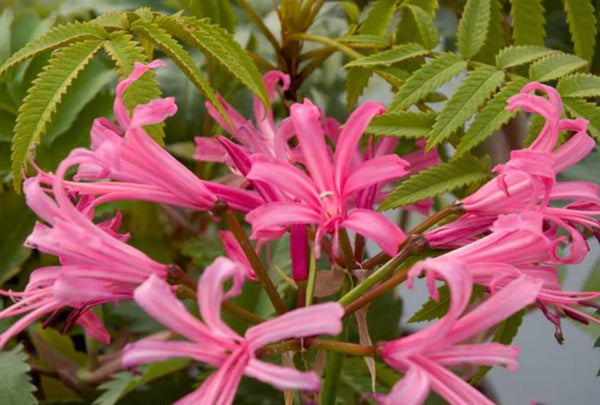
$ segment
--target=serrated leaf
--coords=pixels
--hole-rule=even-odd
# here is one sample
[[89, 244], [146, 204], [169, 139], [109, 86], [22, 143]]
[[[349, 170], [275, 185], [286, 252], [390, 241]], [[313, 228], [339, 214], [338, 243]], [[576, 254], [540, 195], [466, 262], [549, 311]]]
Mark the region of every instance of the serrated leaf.
[[346, 106], [348, 111], [352, 110], [358, 101], [359, 98], [368, 84], [370, 76], [371, 76], [373, 71], [363, 68], [354, 67], [349, 69], [347, 78], [345, 83], [347, 96], [347, 102]]
[[0, 374], [3, 378], [0, 378], [0, 403], [4, 405], [31, 405], [39, 403], [31, 392], [36, 391], [36, 387], [31, 383], [31, 378], [28, 373], [31, 368], [27, 362], [28, 355], [23, 352], [23, 347], [19, 345], [12, 350], [0, 352]]
[[547, 56], [533, 63], [530, 67], [529, 72], [529, 76], [531, 80], [543, 82], [559, 78], [586, 66], [589, 62], [577, 56], [569, 54], [555, 54], [553, 55]]
[[395, 10], [396, 4], [399, 0], [378, 0], [374, 2], [367, 15], [360, 27], [358, 33], [365, 35], [386, 36], [391, 21]]
[[98, 389], [105, 391], [94, 401], [94, 405], [114, 405], [124, 396], [138, 387], [171, 373], [175, 372], [189, 365], [190, 360], [185, 358], [177, 358], [169, 360], [153, 363], [147, 366], [142, 366], [138, 368], [144, 371], [142, 375], [132, 373], [123, 371], [112, 375], [112, 379], [101, 384]]
[[414, 323], [418, 322], [429, 321], [443, 317], [448, 311], [450, 300], [450, 294], [448, 286], [445, 284], [437, 288], [439, 298], [438, 302], [432, 299], [427, 300], [423, 305], [412, 317], [407, 320], [408, 323]]
[[388, 65], [418, 56], [426, 55], [429, 52], [419, 44], [415, 43], [409, 43], [396, 46], [389, 50], [360, 58], [353, 61], [345, 65], [344, 68], [357, 67], [362, 67], [384, 65]]
[[510, 46], [503, 49], [496, 55], [496, 65], [500, 68], [506, 68], [513, 67], [532, 62], [546, 56], [560, 53], [560, 51], [546, 48], [542, 46], [528, 45], [519, 45], [517, 46]]
[[597, 142], [600, 142], [600, 108], [596, 105], [580, 99], [570, 98], [564, 97], [563, 103], [570, 115], [574, 117], [582, 117], [589, 120], [588, 132], [595, 138]]
[[469, 128], [462, 137], [456, 151], [455, 156], [457, 158], [463, 155], [492, 135], [496, 131], [512, 117], [517, 114], [506, 109], [508, 98], [518, 93], [521, 89], [528, 81], [524, 78], [516, 77], [507, 84], [487, 102], [484, 107], [471, 124]]
[[438, 45], [440, 39], [439, 32], [436, 26], [433, 18], [428, 12], [417, 6], [408, 4], [404, 6], [405, 9], [410, 10], [420, 41], [426, 49], [432, 49]]
[[489, 65], [493, 65], [498, 52], [507, 45], [507, 37], [505, 31], [506, 23], [506, 18], [503, 7], [499, 0], [491, 0], [490, 22], [487, 34], [483, 47], [472, 58], [473, 61], [482, 62]]
[[132, 30], [150, 41], [172, 59], [175, 63], [197, 88], [221, 113], [222, 117], [228, 117], [221, 104], [217, 99], [213, 89], [200, 70], [196, 65], [194, 60], [174, 38], [155, 24], [144, 20], [138, 20], [132, 24]]
[[388, 41], [384, 37], [375, 35], [351, 35], [353, 36], [348, 36], [337, 38], [336, 41], [344, 43], [367, 45], [370, 45], [374, 47], [384, 47], [388, 45]]
[[489, 28], [491, 16], [491, 0], [468, 0], [465, 6], [463, 14], [458, 26], [457, 37], [457, 45], [462, 57], [466, 59], [470, 58], [478, 52], [483, 47]]
[[466, 155], [452, 162], [445, 162], [418, 173], [408, 178], [392, 191], [386, 200], [381, 204], [379, 209], [383, 211], [389, 209], [411, 204], [451, 191], [469, 184], [485, 181], [490, 176], [488, 168], [490, 160], [486, 158], [478, 159], [470, 155]]
[[182, 18], [160, 15], [155, 18], [155, 22], [170, 34], [188, 43], [216, 61], [222, 67], [257, 95], [265, 105], [269, 105], [269, 99], [260, 73], [248, 54], [233, 38], [230, 33], [220, 27], [192, 17]]
[[436, 11], [439, 7], [439, 0], [404, 0], [402, 4], [405, 5], [413, 5], [419, 7], [428, 13], [431, 17], [435, 17]]
[[544, 8], [542, 4], [542, 0], [511, 0], [512, 9], [511, 10], [512, 17], [513, 37], [515, 45], [535, 45], [544, 46], [545, 31], [544, 26], [545, 22], [544, 13]]
[[[501, 322], [496, 328], [492, 341], [498, 343], [506, 345], [510, 345], [516, 336], [521, 325], [524, 316], [526, 312], [526, 309], [522, 309]], [[471, 384], [476, 384], [493, 368], [488, 366], [482, 366], [476, 375], [470, 381]]]
[[[133, 71], [135, 62], [146, 62], [147, 58], [145, 53], [138, 43], [132, 40], [132, 36], [123, 32], [113, 32], [103, 44], [104, 49], [115, 63], [121, 80], [125, 78]], [[147, 71], [136, 81], [127, 88], [123, 97], [126, 106], [130, 112], [139, 104], [143, 104], [160, 97], [161, 93], [153, 71]], [[164, 136], [163, 124], [159, 123], [145, 128], [148, 134], [157, 142], [162, 145]]]
[[100, 40], [106, 38], [106, 31], [98, 24], [91, 22], [80, 23], [78, 22], [59, 26], [52, 29], [42, 36], [34, 40], [13, 54], [0, 68], [0, 78], [13, 68], [28, 59], [32, 58], [41, 53], [50, 51], [79, 41]]
[[30, 150], [43, 136], [57, 106], [72, 82], [91, 60], [95, 53], [99, 51], [103, 41], [96, 39], [91, 39], [74, 43], [67, 47], [61, 49], [54, 54], [47, 65], [38, 77], [34, 80], [33, 84], [19, 109], [12, 146], [11, 166], [14, 179], [15, 189], [20, 189], [21, 173], [22, 166], [27, 164]]
[[451, 53], [444, 53], [434, 59], [412, 74], [412, 76], [407, 80], [394, 97], [390, 106], [390, 110], [402, 110], [417, 102], [457, 75], [466, 68], [467, 64], [457, 56]]
[[562, 78], [559, 81], [556, 88], [563, 97], [578, 97], [582, 98], [591, 97], [600, 97], [600, 77], [592, 74], [584, 73], [576, 73]]
[[434, 124], [436, 115], [431, 112], [411, 112], [399, 111], [397, 112], [392, 112], [377, 116], [372, 119], [366, 131], [367, 133], [377, 135], [393, 136], [411, 138], [425, 138]]
[[593, 58], [595, 43], [597, 29], [596, 28], [596, 18], [592, 1], [588, 0], [563, 0], [565, 10], [571, 36], [574, 46], [575, 54], [589, 61]]
[[491, 96], [502, 83], [504, 79], [504, 72], [487, 66], [484, 66], [470, 73], [452, 96], [438, 115], [437, 120], [430, 133], [427, 144], [428, 148], [438, 145], [450, 136], [478, 111], [480, 106]]

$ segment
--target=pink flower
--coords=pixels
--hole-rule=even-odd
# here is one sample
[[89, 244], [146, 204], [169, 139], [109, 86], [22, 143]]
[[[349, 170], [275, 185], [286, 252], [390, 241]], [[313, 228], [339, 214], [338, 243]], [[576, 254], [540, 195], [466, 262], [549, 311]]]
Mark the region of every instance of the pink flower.
[[265, 204], [249, 213], [246, 218], [252, 225], [252, 236], [259, 239], [268, 237], [274, 230], [297, 224], [317, 224], [316, 255], [320, 253], [320, 241], [325, 234], [333, 234], [333, 246], [337, 250], [337, 236], [340, 228], [350, 229], [373, 240], [388, 254], [394, 254], [405, 237], [401, 229], [383, 215], [366, 208], [355, 208], [357, 195], [362, 191], [374, 185], [400, 178], [407, 173], [407, 163], [395, 155], [378, 156], [356, 164], [352, 161], [361, 136], [373, 116], [384, 111], [383, 106], [372, 102], [366, 103], [353, 112], [338, 137], [333, 162], [323, 134], [320, 110], [307, 100], [302, 104], [292, 105], [290, 121], [294, 128], [309, 175], [287, 162], [262, 156], [255, 156], [251, 169], [247, 176], [248, 180], [267, 182], [287, 195], [289, 201], [278, 201]]
[[[68, 189], [81, 195], [102, 195], [94, 202], [98, 204], [118, 200], [142, 200], [175, 205], [201, 210], [211, 210], [219, 198], [226, 200], [231, 208], [245, 212], [249, 211], [262, 203], [262, 199], [253, 193], [200, 179], [150, 138], [142, 127], [159, 123], [168, 117], [174, 115], [177, 109], [174, 98], [155, 99], [144, 105], [138, 105], [130, 116], [124, 105], [122, 97], [125, 90], [147, 70], [165, 65], [162, 61], [157, 60], [145, 65], [137, 62], [133, 74], [118, 84], [114, 106], [114, 113], [121, 128], [104, 118], [96, 119], [91, 130], [92, 150], [76, 149], [61, 164], [63, 174], [71, 165], [80, 164], [75, 180], [95, 180], [112, 179], [114, 182], [102, 182], [86, 183], [78, 181], [65, 183]], [[45, 175], [51, 180], [52, 176]]]
[[[240, 292], [247, 272], [241, 264], [219, 257], [202, 275], [198, 287], [198, 305], [203, 321], [197, 319], [187, 312], [182, 303], [176, 299], [168, 285], [158, 277], [152, 277], [135, 291], [134, 296], [137, 303], [150, 315], [177, 333], [188, 339], [188, 341], [165, 341], [149, 338], [127, 345], [121, 363], [126, 367], [177, 357], [187, 357], [218, 367], [216, 371], [195, 391], [178, 401], [177, 405], [190, 404], [232, 404], [241, 376], [246, 375], [270, 384], [281, 390], [294, 389], [315, 391], [319, 389], [319, 378], [313, 371], [305, 372], [264, 362], [256, 358], [256, 351], [268, 344], [286, 339], [306, 337], [322, 334], [335, 335], [342, 330], [343, 307], [336, 303], [326, 303], [295, 310], [250, 328], [243, 337], [232, 330], [220, 318], [220, 308], [222, 301]], [[231, 279], [233, 283], [229, 291], [223, 292], [223, 285]]]
[[120, 224], [120, 216], [96, 226], [90, 219], [94, 212], [83, 213], [78, 209], [90, 209], [85, 204], [74, 207], [62, 187], [62, 179], [57, 178], [53, 189], [56, 200], [52, 199], [39, 184], [39, 176], [25, 180], [24, 189], [28, 205], [48, 223], [37, 222], [32, 233], [24, 245], [58, 257], [62, 265], [39, 268], [34, 271], [24, 292], [19, 293], [2, 291], [2, 294], [13, 297], [19, 301], [0, 313], [0, 318], [26, 314], [0, 336], [0, 348], [11, 338], [37, 319], [47, 314], [54, 313], [66, 306], [75, 308], [67, 320], [67, 327], [74, 322], [81, 324], [96, 339], [106, 342], [110, 339], [100, 320], [87, 309], [105, 303], [131, 299], [133, 290], [151, 275], [167, 278], [167, 266], [156, 262], [123, 241], [128, 236], [115, 233]]
[[460, 316], [467, 306], [471, 291], [471, 278], [464, 265], [457, 261], [450, 265], [432, 262], [426, 265], [417, 266], [410, 271], [409, 282], [425, 268], [431, 296], [436, 299], [437, 293], [434, 282], [435, 278], [442, 278], [447, 282], [451, 296], [448, 313], [432, 326], [404, 338], [385, 343], [381, 347], [381, 353], [384, 360], [394, 368], [405, 373], [404, 377], [396, 384], [387, 396], [378, 398], [381, 404], [422, 404], [431, 388], [451, 404], [493, 404], [490, 400], [458, 376], [445, 368], [466, 364], [493, 366], [503, 365], [513, 372], [518, 368], [517, 356], [520, 350], [516, 347], [493, 343], [470, 344], [461, 342], [488, 329], [533, 302], [538, 294], [541, 283], [522, 277], [511, 283], [467, 314]]

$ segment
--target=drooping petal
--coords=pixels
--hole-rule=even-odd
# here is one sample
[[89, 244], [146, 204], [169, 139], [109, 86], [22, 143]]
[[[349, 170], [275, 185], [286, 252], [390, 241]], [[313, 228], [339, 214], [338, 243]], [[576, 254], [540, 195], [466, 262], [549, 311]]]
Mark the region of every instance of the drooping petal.
[[215, 348], [215, 350], [221, 350], [225, 342], [216, 338], [213, 333], [209, 330], [196, 318], [192, 316], [181, 302], [174, 296], [170, 286], [166, 282], [155, 276], [151, 276], [150, 278], [134, 291], [134, 298], [137, 304], [151, 316], [164, 325], [181, 335], [193, 341], [200, 343], [208, 348]]
[[245, 370], [245, 374], [258, 380], [269, 384], [280, 390], [293, 389], [305, 391], [318, 391], [320, 387], [320, 380], [316, 373], [312, 371], [299, 371], [295, 369], [287, 367], [283, 367], [268, 363], [252, 358], [249, 362]]
[[[223, 257], [219, 257], [209, 266], [205, 270], [200, 279], [198, 286], [198, 304], [202, 318], [211, 331], [213, 335], [232, 340], [239, 340], [240, 336], [225, 324], [221, 318], [221, 307], [222, 301], [240, 293], [245, 279], [246, 271], [243, 265], [239, 263]], [[228, 292], [223, 292], [224, 284], [231, 279], [233, 283]]]
[[380, 402], [384, 405], [404, 404], [407, 405], [420, 405], [424, 402], [428, 395], [430, 390], [430, 384], [427, 375], [423, 370], [416, 366], [407, 368], [409, 369], [402, 378], [395, 384], [390, 392], [385, 399]]
[[355, 209], [342, 221], [341, 226], [345, 228], [351, 229], [360, 234], [372, 240], [387, 254], [392, 256], [396, 254], [399, 244], [403, 242], [406, 238], [402, 230], [389, 219], [382, 214], [377, 212], [365, 209]]
[[250, 328], [245, 335], [249, 349], [252, 353], [267, 344], [290, 338], [297, 338], [313, 336], [321, 334], [336, 335], [341, 331], [342, 326], [341, 322], [344, 312], [343, 307], [337, 303], [333, 302], [328, 302], [294, 310]]
[[578, 132], [574, 135], [562, 145], [557, 148], [553, 153], [555, 160], [554, 169], [557, 173], [565, 170], [575, 164], [579, 162], [590, 153], [596, 144], [593, 138], [590, 137], [587, 133], [587, 120], [583, 120], [585, 123], [585, 128]]
[[100, 318], [93, 312], [90, 310], [85, 311], [77, 318], [76, 323], [84, 328], [87, 334], [96, 340], [103, 343], [108, 344], [110, 343], [110, 334], [106, 329]]
[[246, 219], [252, 226], [252, 237], [254, 238], [263, 230], [283, 226], [288, 226], [294, 224], [310, 224], [319, 223], [321, 219], [321, 215], [312, 208], [300, 203], [284, 202], [275, 202], [263, 205], [248, 213]]

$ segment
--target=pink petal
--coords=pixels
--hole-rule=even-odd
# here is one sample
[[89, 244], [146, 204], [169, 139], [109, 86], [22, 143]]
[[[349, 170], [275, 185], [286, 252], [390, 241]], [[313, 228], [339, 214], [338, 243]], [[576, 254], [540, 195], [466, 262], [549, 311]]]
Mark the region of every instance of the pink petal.
[[334, 302], [318, 304], [306, 308], [302, 308], [291, 311], [272, 319], [250, 328], [245, 335], [249, 349], [252, 353], [267, 344], [276, 342], [290, 338], [297, 338], [315, 336], [320, 334], [337, 335], [341, 330], [342, 326], [341, 321], [344, 311], [342, 306]]
[[366, 209], [355, 209], [341, 222], [341, 227], [351, 229], [360, 234], [372, 240], [387, 254], [392, 256], [396, 254], [399, 244], [403, 242], [406, 238], [402, 230], [394, 223], [382, 214]]
[[441, 349], [434, 349], [429, 353], [427, 357], [432, 360], [443, 366], [450, 366], [468, 364], [489, 366], [491, 367], [500, 365], [505, 366], [508, 370], [513, 372], [518, 370], [518, 356], [520, 351], [517, 346], [509, 346], [497, 343], [484, 343], [480, 344], [474, 344], [454, 345], [450, 347]]
[[219, 351], [212, 348], [205, 348], [195, 342], [175, 341], [167, 341], [150, 338], [146, 338], [133, 343], [127, 344], [123, 350], [121, 364], [127, 368], [139, 365], [161, 361], [173, 358], [189, 358], [216, 366], [224, 362], [226, 355], [224, 351]]
[[196, 148], [192, 158], [201, 161], [217, 162], [221, 163], [224, 161], [226, 152], [217, 139], [213, 138], [205, 137], [195, 137], [194, 140], [196, 144]]
[[281, 226], [288, 226], [294, 224], [311, 224], [320, 223], [321, 217], [319, 210], [316, 213], [314, 209], [303, 204], [288, 202], [276, 202], [266, 204], [255, 209], [247, 214], [246, 219], [252, 226], [252, 235], [253, 239], [261, 230], [269, 229]]
[[350, 163], [358, 145], [360, 138], [364, 133], [372, 118], [376, 115], [382, 114], [385, 110], [384, 106], [375, 102], [366, 102], [357, 108], [350, 116], [346, 122], [339, 136], [335, 151], [334, 162], [335, 171], [334, 175], [336, 187], [341, 191], [345, 178], [350, 167]]
[[137, 304], [151, 316], [161, 323], [179, 334], [208, 347], [222, 348], [224, 342], [220, 339], [217, 339], [210, 330], [203, 325], [199, 320], [191, 315], [180, 301], [174, 296], [170, 286], [166, 282], [155, 276], [151, 276], [150, 278], [134, 291], [134, 298]]
[[318, 391], [320, 387], [320, 379], [314, 371], [299, 371], [292, 368], [279, 366], [251, 358], [245, 370], [245, 374], [258, 380], [269, 384], [280, 390], [293, 389], [305, 391]]
[[417, 366], [409, 367], [409, 369], [405, 374], [393, 387], [391, 391], [382, 403], [386, 405], [402, 404], [409, 405], [419, 405], [423, 403], [429, 394], [430, 388], [429, 380], [427, 374]]
[[373, 185], [398, 179], [408, 174], [408, 163], [395, 155], [386, 155], [364, 161], [346, 177], [342, 190], [344, 196], [349, 196], [358, 191]]
[[[226, 325], [221, 318], [221, 303], [225, 300], [240, 293], [245, 280], [246, 270], [242, 264], [230, 260], [224, 257], [219, 257], [209, 266], [205, 270], [200, 279], [198, 286], [198, 304], [202, 318], [210, 330], [213, 335], [232, 340], [239, 340], [240, 336]], [[231, 288], [225, 294], [223, 290], [224, 284], [231, 279], [233, 282]]]
[[334, 187], [332, 176], [332, 169], [330, 152], [323, 135], [323, 131], [320, 121], [322, 117], [321, 112], [318, 108], [307, 99], [305, 99], [303, 104], [294, 104], [291, 108], [291, 117], [300, 146], [309, 172], [317, 187], [320, 192], [333, 191]]
[[140, 128], [143, 126], [156, 124], [164, 121], [168, 117], [175, 115], [177, 108], [174, 97], [168, 97], [170, 98], [154, 99], [146, 104], [141, 104], [136, 106], [133, 111], [129, 129], [136, 128]]
[[586, 122], [586, 128], [580, 132], [578, 132], [562, 145], [553, 152], [555, 159], [554, 170], [557, 172], [561, 172], [582, 160], [585, 157], [591, 152], [595, 145], [595, 141], [586, 133], [587, 127], [587, 120]]
[[106, 329], [100, 318], [93, 312], [91, 310], [87, 310], [82, 314], [78, 317], [76, 323], [84, 328], [87, 334], [96, 340], [103, 343], [108, 344], [110, 343], [110, 335]]

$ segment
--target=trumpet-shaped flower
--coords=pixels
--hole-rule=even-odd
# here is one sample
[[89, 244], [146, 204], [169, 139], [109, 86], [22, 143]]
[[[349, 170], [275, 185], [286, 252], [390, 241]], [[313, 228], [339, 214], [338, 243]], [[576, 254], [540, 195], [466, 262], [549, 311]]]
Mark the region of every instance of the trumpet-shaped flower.
[[57, 312], [64, 307], [75, 308], [67, 320], [67, 327], [74, 322], [81, 324], [96, 339], [107, 342], [109, 337], [101, 322], [88, 308], [108, 302], [116, 302], [131, 299], [134, 289], [152, 275], [163, 278], [167, 277], [167, 266], [154, 261], [138, 250], [124, 243], [125, 236], [115, 233], [121, 221], [119, 216], [98, 226], [92, 222], [89, 211], [85, 214], [72, 204], [69, 197], [63, 189], [62, 178], [56, 179], [53, 189], [56, 200], [52, 199], [40, 185], [38, 176], [25, 180], [24, 189], [28, 205], [48, 223], [37, 222], [32, 233], [24, 245], [58, 257], [62, 265], [39, 268], [33, 272], [24, 292], [1, 292], [16, 299], [16, 303], [0, 312], [0, 319], [27, 314], [0, 335], [0, 348], [9, 339], [40, 317]]
[[84, 182], [78, 181], [65, 183], [68, 189], [82, 195], [102, 196], [95, 201], [96, 204], [117, 200], [143, 200], [169, 204], [201, 210], [211, 210], [219, 198], [226, 200], [231, 208], [245, 212], [249, 211], [262, 203], [262, 199], [253, 193], [200, 179], [155, 142], [146, 132], [143, 127], [161, 122], [168, 117], [174, 115], [177, 109], [174, 98], [155, 99], [146, 104], [136, 106], [130, 117], [123, 101], [123, 94], [127, 88], [149, 69], [165, 65], [162, 61], [157, 60], [145, 65], [137, 62], [130, 76], [118, 84], [114, 106], [114, 112], [120, 128], [105, 118], [95, 119], [91, 132], [92, 150], [75, 149], [61, 165], [66, 168], [79, 163], [76, 180], [95, 180], [110, 179], [115, 181], [109, 182]]
[[513, 372], [518, 368], [517, 356], [520, 350], [516, 347], [493, 343], [481, 343], [473, 344], [461, 342], [486, 330], [533, 302], [538, 294], [541, 284], [526, 277], [522, 277], [510, 283], [501, 291], [493, 295], [475, 309], [465, 315], [460, 316], [465, 309], [471, 294], [471, 277], [464, 265], [459, 262], [449, 265], [440, 263], [415, 266], [409, 273], [410, 281], [424, 269], [426, 270], [430, 293], [433, 298], [437, 298], [434, 280], [440, 278], [446, 280], [451, 296], [448, 313], [435, 324], [409, 336], [383, 344], [380, 349], [383, 359], [394, 368], [405, 373], [404, 377], [396, 384], [388, 395], [378, 397], [379, 402], [386, 405], [401, 404], [421, 405], [431, 389], [451, 404], [493, 404], [485, 396], [447, 368], [467, 364], [492, 366], [503, 365]]
[[372, 117], [385, 111], [382, 106], [372, 102], [366, 103], [353, 112], [338, 136], [333, 162], [323, 134], [320, 110], [308, 100], [301, 104], [292, 105], [290, 119], [299, 143], [308, 175], [289, 162], [256, 155], [247, 178], [253, 181], [267, 182], [278, 188], [287, 195], [289, 201], [278, 201], [265, 204], [249, 213], [246, 219], [251, 223], [254, 238], [266, 238], [273, 229], [299, 224], [317, 224], [316, 255], [320, 252], [320, 241], [325, 234], [333, 234], [334, 244], [337, 249], [337, 235], [341, 228], [350, 229], [373, 240], [388, 254], [393, 254], [405, 237], [401, 229], [384, 216], [369, 209], [355, 207], [358, 193], [378, 183], [388, 182], [406, 175], [408, 164], [396, 155], [379, 156], [357, 163], [352, 161], [360, 138]]
[[[188, 357], [218, 367], [216, 371], [195, 391], [178, 401], [177, 405], [190, 404], [232, 404], [241, 376], [246, 375], [270, 384], [281, 390], [292, 389], [315, 391], [319, 389], [319, 379], [315, 372], [305, 372], [264, 362], [256, 358], [255, 352], [265, 345], [286, 339], [314, 336], [320, 334], [336, 335], [342, 330], [343, 307], [336, 303], [326, 303], [295, 310], [252, 327], [242, 337], [228, 327], [220, 318], [221, 302], [240, 292], [246, 275], [243, 265], [221, 257], [205, 270], [198, 285], [198, 303], [203, 322], [194, 318], [176, 298], [167, 284], [158, 277], [152, 277], [135, 291], [134, 296], [136, 302], [149, 314], [175, 332], [188, 339], [188, 341], [169, 341], [147, 338], [125, 346], [121, 363], [126, 367], [177, 357]], [[223, 289], [224, 284], [232, 279], [232, 287], [226, 293]]]

